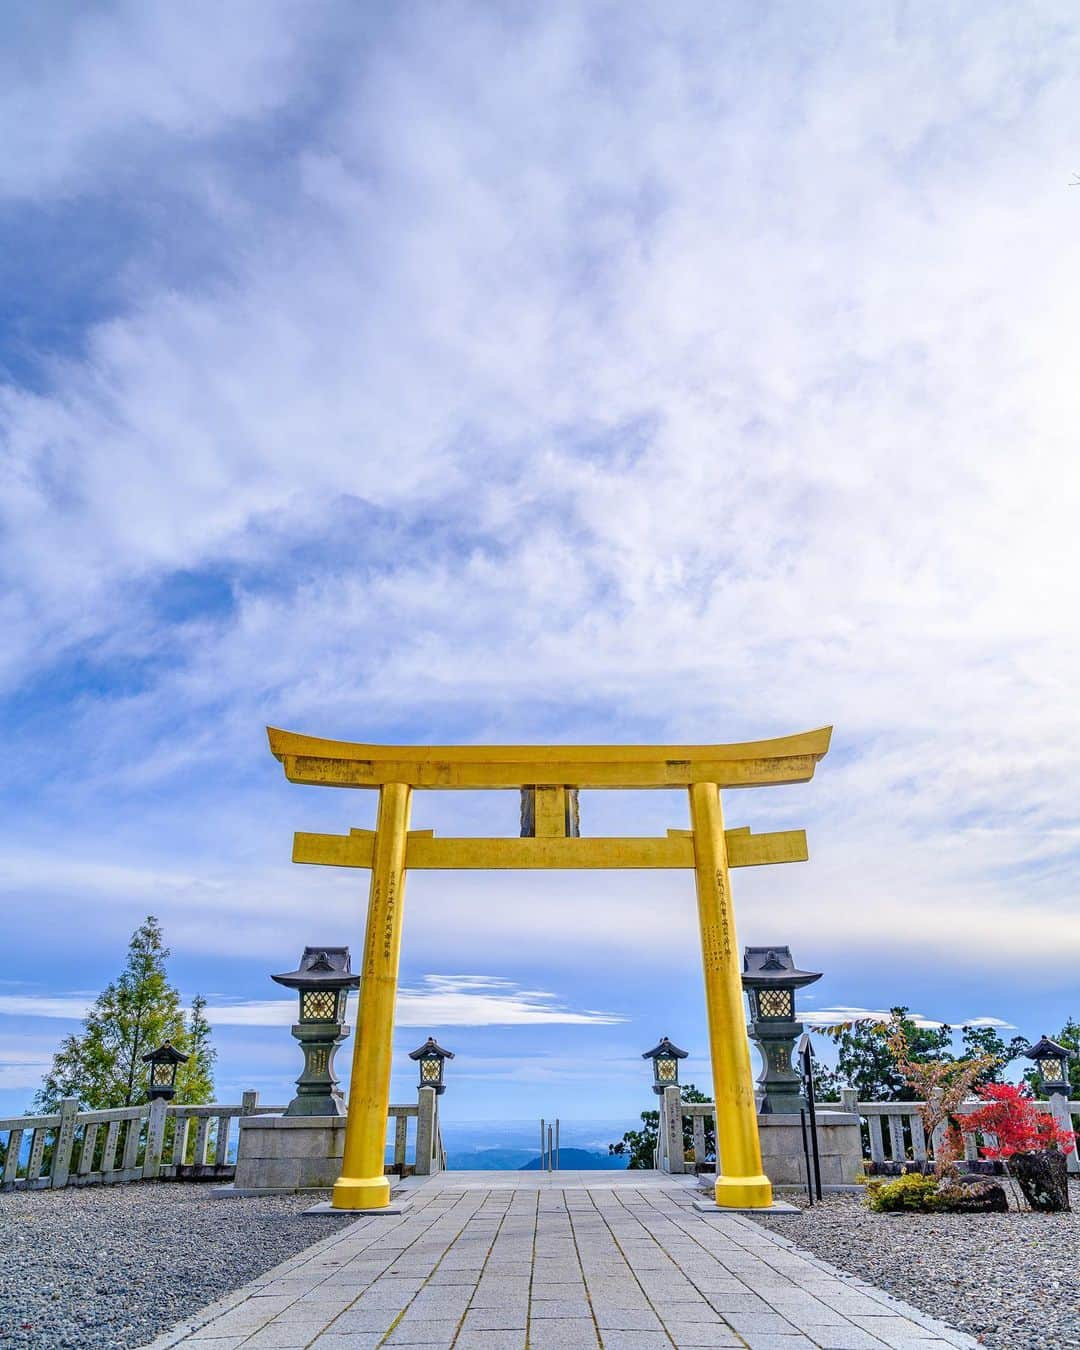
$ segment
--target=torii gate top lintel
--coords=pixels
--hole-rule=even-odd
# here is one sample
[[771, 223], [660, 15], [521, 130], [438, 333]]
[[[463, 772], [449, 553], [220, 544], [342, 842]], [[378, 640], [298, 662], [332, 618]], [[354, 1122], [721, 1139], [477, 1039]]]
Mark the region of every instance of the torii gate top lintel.
[[791, 736], [752, 742], [716, 745], [626, 746], [388, 746], [324, 739], [267, 727], [270, 747], [291, 782], [332, 786], [376, 788], [391, 782], [424, 789], [508, 789], [548, 785], [603, 789], [670, 789], [708, 782], [723, 788], [800, 783], [812, 778], [816, 764], [830, 748], [831, 726]]

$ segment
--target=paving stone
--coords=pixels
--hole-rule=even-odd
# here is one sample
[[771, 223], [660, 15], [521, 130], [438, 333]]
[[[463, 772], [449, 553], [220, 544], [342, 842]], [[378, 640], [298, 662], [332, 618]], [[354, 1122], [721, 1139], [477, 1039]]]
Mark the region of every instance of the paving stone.
[[318, 1336], [311, 1344], [319, 1350], [375, 1350], [383, 1338], [379, 1333], [356, 1333], [349, 1335], [343, 1335], [330, 1331]]
[[815, 1344], [825, 1350], [881, 1350], [882, 1342], [867, 1331], [854, 1326], [850, 1322], [839, 1325], [832, 1324], [816, 1326], [808, 1323], [800, 1328]]
[[264, 1326], [242, 1343], [256, 1350], [303, 1350], [318, 1332], [301, 1327], [297, 1324], [283, 1326]]
[[542, 1299], [532, 1298], [529, 1307], [530, 1317], [534, 1320], [556, 1318], [592, 1318], [591, 1309], [586, 1299]]
[[523, 1308], [528, 1307], [529, 1297], [527, 1288], [488, 1285], [477, 1287], [472, 1296], [471, 1307], [495, 1306], [519, 1306]]
[[765, 1334], [788, 1335], [794, 1334], [796, 1329], [789, 1320], [777, 1313], [769, 1312], [759, 1313], [731, 1312], [725, 1314], [725, 1320], [740, 1334], [747, 1338], [750, 1334], [760, 1335]]
[[502, 1305], [500, 1306], [470, 1308], [464, 1315], [463, 1328], [469, 1330], [525, 1330], [528, 1318], [526, 1306]]
[[457, 1268], [447, 1268], [444, 1263], [433, 1273], [428, 1282], [429, 1285], [475, 1285], [481, 1277], [481, 1269]]
[[242, 1336], [228, 1337], [217, 1337], [207, 1338], [196, 1336], [184, 1338], [183, 1345], [198, 1350], [234, 1350], [242, 1344], [246, 1337]]
[[744, 1343], [751, 1350], [813, 1350], [814, 1342], [801, 1334], [785, 1335], [770, 1333], [748, 1333], [743, 1336]]
[[332, 1328], [337, 1334], [358, 1332], [362, 1333], [379, 1332], [384, 1335], [402, 1310], [401, 1308], [370, 1307], [366, 1308], [355, 1307], [346, 1310], [333, 1320]]
[[524, 1331], [508, 1330], [486, 1330], [466, 1331], [462, 1330], [454, 1345], [454, 1350], [524, 1350], [526, 1343]]
[[434, 1320], [421, 1317], [412, 1318], [407, 1315], [394, 1329], [385, 1342], [389, 1345], [405, 1345], [450, 1346], [457, 1332], [460, 1319], [438, 1319]]
[[650, 1330], [662, 1331], [662, 1325], [656, 1313], [646, 1305], [640, 1308], [621, 1308], [598, 1306], [593, 1304], [593, 1313], [606, 1345], [608, 1338], [607, 1331]]
[[529, 1322], [528, 1342], [530, 1350], [582, 1350], [599, 1344], [594, 1324], [590, 1318], [564, 1318]]
[[757, 1295], [744, 1288], [743, 1292], [725, 1292], [717, 1293], [709, 1292], [705, 1296], [710, 1306], [725, 1316], [729, 1313], [767, 1313], [773, 1310], [773, 1306]]
[[670, 1321], [683, 1323], [714, 1324], [721, 1322], [721, 1316], [707, 1303], [703, 1300], [695, 1302], [671, 1302], [657, 1300], [653, 1306], [666, 1325]]
[[677, 1347], [740, 1347], [744, 1345], [743, 1340], [730, 1328], [723, 1324], [691, 1324], [667, 1323], [667, 1331]]
[[639, 1330], [605, 1330], [601, 1332], [604, 1350], [670, 1350], [671, 1342], [667, 1334], [661, 1331]]

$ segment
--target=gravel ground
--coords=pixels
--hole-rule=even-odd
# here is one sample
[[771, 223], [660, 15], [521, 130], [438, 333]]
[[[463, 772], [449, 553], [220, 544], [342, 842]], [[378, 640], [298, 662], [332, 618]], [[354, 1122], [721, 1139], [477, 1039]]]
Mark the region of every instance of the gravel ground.
[[827, 1196], [822, 1204], [806, 1210], [805, 1198], [783, 1195], [804, 1208], [800, 1217], [757, 1221], [841, 1269], [856, 1274], [997, 1350], [1063, 1350], [1080, 1345], [1080, 1183], [1071, 1183], [1072, 1213], [1057, 1215], [1024, 1212], [978, 1215], [886, 1215], [869, 1212], [858, 1195]]
[[301, 1211], [330, 1194], [214, 1199], [206, 1185], [143, 1183], [137, 1185], [11, 1192], [0, 1195], [0, 1347], [109, 1347], [118, 1350], [141, 1346], [185, 1317], [352, 1221], [345, 1216], [303, 1216]]

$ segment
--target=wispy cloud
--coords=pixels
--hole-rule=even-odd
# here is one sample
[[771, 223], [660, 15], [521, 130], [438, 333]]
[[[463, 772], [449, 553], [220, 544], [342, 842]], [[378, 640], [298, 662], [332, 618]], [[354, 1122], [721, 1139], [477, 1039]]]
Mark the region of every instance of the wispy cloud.
[[[887, 1023], [892, 1017], [891, 1011], [887, 1009], [872, 1010], [858, 1007], [837, 1006], [829, 1008], [811, 1010], [799, 1009], [799, 1019], [813, 1027], [835, 1026], [844, 1023]], [[1002, 1019], [990, 1016], [962, 1017], [947, 1020], [930, 1018], [916, 1011], [906, 1014], [917, 1028], [937, 1029], [947, 1025], [955, 1029], [966, 1027], [985, 1027], [1014, 1030], [1013, 1024]]]
[[[426, 975], [419, 986], [399, 990], [396, 1018], [397, 1026], [613, 1025], [627, 1020], [617, 1013], [569, 1008], [555, 993], [522, 988], [512, 981], [488, 975]], [[285, 1026], [296, 1019], [296, 999], [275, 998], [266, 1000], [210, 1000], [206, 1014], [212, 1026]], [[0, 1015], [81, 1020], [86, 1014], [94, 998], [82, 994], [56, 995], [28, 993], [0, 995]]]

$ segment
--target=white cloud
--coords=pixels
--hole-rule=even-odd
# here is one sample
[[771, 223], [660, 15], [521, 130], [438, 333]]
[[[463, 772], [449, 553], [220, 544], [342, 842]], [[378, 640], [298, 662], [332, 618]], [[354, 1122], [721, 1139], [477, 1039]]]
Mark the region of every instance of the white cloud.
[[[627, 1020], [617, 1013], [567, 1008], [557, 995], [545, 991], [522, 988], [512, 981], [486, 975], [424, 975], [419, 987], [402, 987], [397, 996], [396, 1026], [402, 1026], [611, 1025]], [[267, 1026], [288, 1025], [296, 1019], [296, 998], [263, 1000], [209, 1001], [206, 1013], [212, 1026]], [[0, 995], [0, 1015], [70, 1019], [84, 1018], [94, 998], [86, 995], [49, 995], [29, 993]]]
[[[829, 1008], [812, 1010], [799, 1009], [800, 1020], [812, 1027], [833, 1026], [848, 1022], [888, 1023], [891, 1019], [891, 1011], [887, 1009], [872, 1010], [840, 1005]], [[966, 1027], [988, 1027], [1015, 1030], [1013, 1024], [999, 1018], [989, 1016], [963, 1017], [952, 1019], [934, 1019], [917, 1012], [909, 1012], [907, 1016], [917, 1028], [937, 1029], [947, 1025], [955, 1029]]]
[[[1080, 956], [1075, 900], [1080, 742], [1073, 706], [1080, 666], [1074, 619], [1080, 555], [1072, 297], [1079, 282], [1071, 132], [1077, 26], [1035, 15], [1019, 34], [1007, 7], [889, 17], [828, 6], [795, 33], [783, 16], [723, 8], [689, 18], [548, 6], [516, 27], [468, 8], [342, 53], [326, 106], [295, 145], [283, 137], [269, 206], [218, 139], [223, 130], [308, 111], [318, 22], [276, 6], [246, 53], [247, 15], [222, 18], [212, 63], [200, 66], [205, 15], [102, 22], [55, 75], [8, 95], [51, 143], [43, 160], [22, 140], [7, 190], [26, 196], [110, 192], [110, 166], [138, 143], [169, 164], [178, 139], [196, 139], [207, 177], [178, 189], [214, 233], [214, 277], [182, 287], [141, 269], [121, 311], [87, 331], [85, 353], [51, 366], [44, 389], [9, 388], [0, 401], [8, 457], [8, 678], [29, 681], [71, 647], [125, 671], [154, 663], [136, 693], [84, 700], [49, 751], [35, 737], [18, 755], [51, 785], [11, 866], [9, 885], [67, 917], [84, 888], [125, 916], [159, 897], [172, 940], [186, 951], [270, 952], [294, 941], [298, 893], [332, 923], [355, 932], [363, 885], [268, 867], [287, 854], [290, 828], [345, 812], [326, 795], [287, 793], [261, 742], [261, 722], [383, 739], [731, 739], [836, 721], [835, 748], [808, 789], [732, 799], [730, 814], [809, 828], [813, 865], [737, 877], [741, 939], [774, 930], [838, 958], [886, 943], [927, 969], [952, 963], [1030, 972]], [[411, 881], [412, 942], [505, 952], [573, 925], [558, 959], [592, 967], [600, 951], [697, 960], [687, 878], [575, 878]], [[156, 617], [153, 588], [177, 569], [224, 569], [237, 601], [229, 614], [173, 628]], [[160, 828], [127, 826], [132, 802]]]

